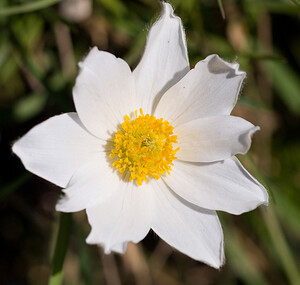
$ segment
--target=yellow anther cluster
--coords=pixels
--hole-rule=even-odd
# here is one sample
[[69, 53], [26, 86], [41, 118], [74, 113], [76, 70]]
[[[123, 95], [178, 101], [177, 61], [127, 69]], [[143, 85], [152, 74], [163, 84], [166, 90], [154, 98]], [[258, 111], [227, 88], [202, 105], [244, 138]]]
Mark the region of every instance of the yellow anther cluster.
[[142, 185], [142, 181], [147, 181], [147, 177], [152, 178], [159, 179], [161, 174], [167, 173], [170, 174], [172, 162], [176, 158], [175, 155], [179, 148], [174, 150], [172, 144], [177, 142], [177, 136], [173, 134], [173, 128], [168, 121], [164, 121], [163, 119], [157, 119], [153, 116], [148, 114], [144, 115], [142, 109], [140, 109], [140, 115], [137, 117], [137, 111], [135, 111], [135, 119], [131, 120], [126, 114], [125, 120], [122, 124], [122, 129], [117, 131], [114, 141], [114, 148], [109, 157], [118, 157], [113, 164], [122, 174], [127, 168], [130, 173], [130, 181], [136, 179], [138, 185]]

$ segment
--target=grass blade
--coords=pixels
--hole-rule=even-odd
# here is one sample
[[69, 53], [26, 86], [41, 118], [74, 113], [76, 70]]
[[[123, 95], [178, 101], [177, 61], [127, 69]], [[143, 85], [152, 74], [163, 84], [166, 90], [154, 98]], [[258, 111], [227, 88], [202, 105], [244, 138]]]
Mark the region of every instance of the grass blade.
[[[273, 246], [276, 251], [279, 258], [282, 264], [282, 266], [291, 284], [295, 285], [300, 283], [300, 276], [298, 268], [291, 251], [286, 240], [285, 236], [283, 232], [274, 208], [274, 205], [271, 203], [266, 210], [262, 210], [262, 214], [264, 219], [272, 241], [273, 242]], [[266, 187], [268, 191], [271, 195], [275, 202], [274, 196], [263, 175], [258, 168], [255, 163], [250, 154], [248, 152], [247, 157], [249, 161], [253, 167], [257, 175], [261, 181]]]
[[62, 0], [42, 0], [40, 1], [33, 1], [22, 5], [18, 5], [4, 8], [1, 8], [0, 12], [0, 16], [7, 16], [14, 15], [18, 14], [31, 12], [45, 8], [46, 8], [55, 4], [61, 1]]
[[218, 0], [219, 10], [220, 8], [221, 14], [223, 19], [225, 19], [225, 12], [224, 7], [222, 1], [223, 0]]
[[63, 267], [64, 261], [66, 255], [69, 242], [70, 233], [71, 227], [71, 214], [63, 213], [60, 214], [59, 225], [59, 229], [57, 237], [52, 266], [52, 273], [48, 284], [51, 285], [58, 285], [62, 284], [63, 271]]

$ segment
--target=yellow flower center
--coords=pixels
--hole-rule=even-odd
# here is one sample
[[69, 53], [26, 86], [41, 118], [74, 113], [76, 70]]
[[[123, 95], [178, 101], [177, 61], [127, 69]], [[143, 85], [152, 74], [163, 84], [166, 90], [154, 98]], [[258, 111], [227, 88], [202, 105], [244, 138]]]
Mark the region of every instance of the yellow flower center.
[[177, 143], [177, 136], [173, 134], [173, 128], [168, 121], [162, 119], [157, 119], [153, 116], [148, 114], [144, 115], [142, 109], [140, 109], [140, 116], [137, 116], [137, 111], [135, 111], [135, 119], [131, 120], [128, 115], [125, 116], [125, 120], [122, 124], [121, 130], [118, 130], [114, 139], [114, 148], [109, 157], [118, 157], [112, 165], [122, 173], [126, 170], [130, 172], [130, 181], [136, 180], [138, 185], [142, 185], [142, 181], [147, 181], [147, 177], [152, 178], [159, 179], [161, 174], [167, 173], [170, 174], [172, 162], [176, 158], [175, 155], [179, 148], [173, 150], [173, 143]]

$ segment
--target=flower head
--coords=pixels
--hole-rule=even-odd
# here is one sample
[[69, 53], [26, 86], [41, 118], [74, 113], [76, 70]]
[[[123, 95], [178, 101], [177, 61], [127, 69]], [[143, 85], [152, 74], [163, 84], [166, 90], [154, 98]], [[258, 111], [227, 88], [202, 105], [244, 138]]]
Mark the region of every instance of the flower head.
[[264, 187], [249, 174], [234, 156], [239, 153], [245, 154], [250, 147], [252, 134], [259, 129], [244, 119], [229, 115], [236, 103], [245, 72], [239, 71], [239, 64], [225, 62], [216, 55], [209, 56], [190, 70], [187, 54], [185, 37], [180, 18], [174, 16], [172, 7], [164, 2], [161, 16], [150, 30], [144, 55], [133, 73], [125, 61], [94, 47], [80, 64], [80, 70], [73, 92], [74, 101], [77, 113], [69, 113], [53, 117], [35, 127], [13, 145], [13, 149], [28, 170], [64, 188], [64, 194], [57, 204], [57, 210], [67, 212], [86, 210], [92, 229], [87, 239], [88, 243], [104, 246], [105, 253], [116, 252], [124, 253], [128, 242], [138, 242], [146, 236], [150, 229], [172, 246], [187, 255], [217, 268], [223, 264], [224, 256], [222, 231], [216, 210], [239, 214], [268, 203], [268, 195]]

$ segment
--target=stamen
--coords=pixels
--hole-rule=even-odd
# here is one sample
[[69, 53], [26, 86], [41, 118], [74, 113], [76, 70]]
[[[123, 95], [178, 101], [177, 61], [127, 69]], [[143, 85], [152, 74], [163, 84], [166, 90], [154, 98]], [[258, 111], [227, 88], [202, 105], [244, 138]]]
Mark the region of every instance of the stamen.
[[118, 157], [112, 165], [122, 173], [126, 171], [130, 171], [130, 181], [136, 180], [138, 185], [142, 185], [142, 182], [152, 178], [159, 179], [161, 175], [166, 172], [170, 174], [172, 163], [174, 159], [176, 159], [175, 155], [179, 148], [173, 149], [173, 143], [177, 143], [177, 136], [172, 133], [174, 129], [167, 120], [157, 119], [153, 116], [148, 114], [144, 115], [141, 107], [140, 110], [140, 116], [137, 116], [137, 111], [135, 111], [135, 119], [131, 120], [127, 114], [124, 119], [121, 130], [118, 130], [115, 136], [114, 143], [114, 148], [109, 157]]

